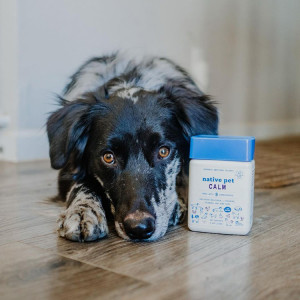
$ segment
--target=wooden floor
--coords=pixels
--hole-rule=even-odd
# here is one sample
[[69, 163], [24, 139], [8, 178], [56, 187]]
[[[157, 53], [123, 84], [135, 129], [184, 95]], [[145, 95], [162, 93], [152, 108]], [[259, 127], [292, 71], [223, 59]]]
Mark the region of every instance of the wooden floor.
[[152, 243], [134, 243], [122, 240], [112, 231], [109, 238], [95, 243], [80, 244], [68, 241], [58, 237], [55, 231], [57, 217], [64, 204], [50, 202], [47, 198], [56, 194], [56, 172], [50, 169], [48, 161], [20, 164], [0, 163], [0, 299], [132, 299], [295, 299], [300, 299], [300, 185], [293, 185], [285, 188], [266, 190], [256, 190], [255, 201], [254, 226], [249, 236], [233, 236], [190, 232], [185, 225], [173, 228], [160, 241]]

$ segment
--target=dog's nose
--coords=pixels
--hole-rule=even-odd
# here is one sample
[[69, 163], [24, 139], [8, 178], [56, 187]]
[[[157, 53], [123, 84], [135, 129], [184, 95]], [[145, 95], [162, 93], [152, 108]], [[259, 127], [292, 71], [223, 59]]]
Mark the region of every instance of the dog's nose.
[[154, 217], [147, 213], [145, 212], [137, 211], [135, 212], [130, 214], [126, 216], [123, 222], [124, 228], [127, 235], [132, 239], [137, 239], [141, 240], [150, 238], [153, 233], [154, 233], [155, 229], [155, 221]]

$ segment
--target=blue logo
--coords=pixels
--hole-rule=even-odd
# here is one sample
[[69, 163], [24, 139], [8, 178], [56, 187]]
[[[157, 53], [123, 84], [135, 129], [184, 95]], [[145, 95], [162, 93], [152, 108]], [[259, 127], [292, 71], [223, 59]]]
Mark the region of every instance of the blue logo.
[[228, 213], [231, 212], [231, 208], [229, 207], [225, 207], [224, 210], [224, 212]]

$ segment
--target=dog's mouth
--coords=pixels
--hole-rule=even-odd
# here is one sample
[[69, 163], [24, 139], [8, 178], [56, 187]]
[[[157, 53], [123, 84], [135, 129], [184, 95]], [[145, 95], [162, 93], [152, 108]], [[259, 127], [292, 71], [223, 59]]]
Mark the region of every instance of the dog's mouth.
[[129, 236], [125, 233], [124, 227], [122, 223], [117, 221], [115, 221], [115, 228], [117, 232], [118, 235], [122, 238], [126, 240], [130, 240]]

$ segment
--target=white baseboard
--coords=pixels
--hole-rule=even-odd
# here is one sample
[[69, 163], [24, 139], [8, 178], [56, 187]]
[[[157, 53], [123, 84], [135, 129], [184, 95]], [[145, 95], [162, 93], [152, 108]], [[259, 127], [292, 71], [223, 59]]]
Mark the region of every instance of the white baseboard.
[[16, 162], [35, 160], [45, 159], [49, 158], [49, 149], [47, 136], [44, 130], [36, 130], [31, 130], [12, 131], [10, 130], [0, 131], [0, 147], [3, 149], [0, 153], [0, 160]]
[[290, 120], [284, 120], [263, 122], [253, 123], [242, 123], [230, 124], [226, 123], [222, 124], [222, 121], [219, 128], [219, 134], [224, 135], [242, 135], [255, 136], [258, 140], [264, 139], [268, 139], [280, 137], [290, 135], [295, 135], [300, 134], [300, 119], [294, 119]]
[[16, 136], [12, 132], [8, 132], [5, 130], [1, 130], [0, 133], [0, 160], [16, 162], [17, 161], [16, 144]]

